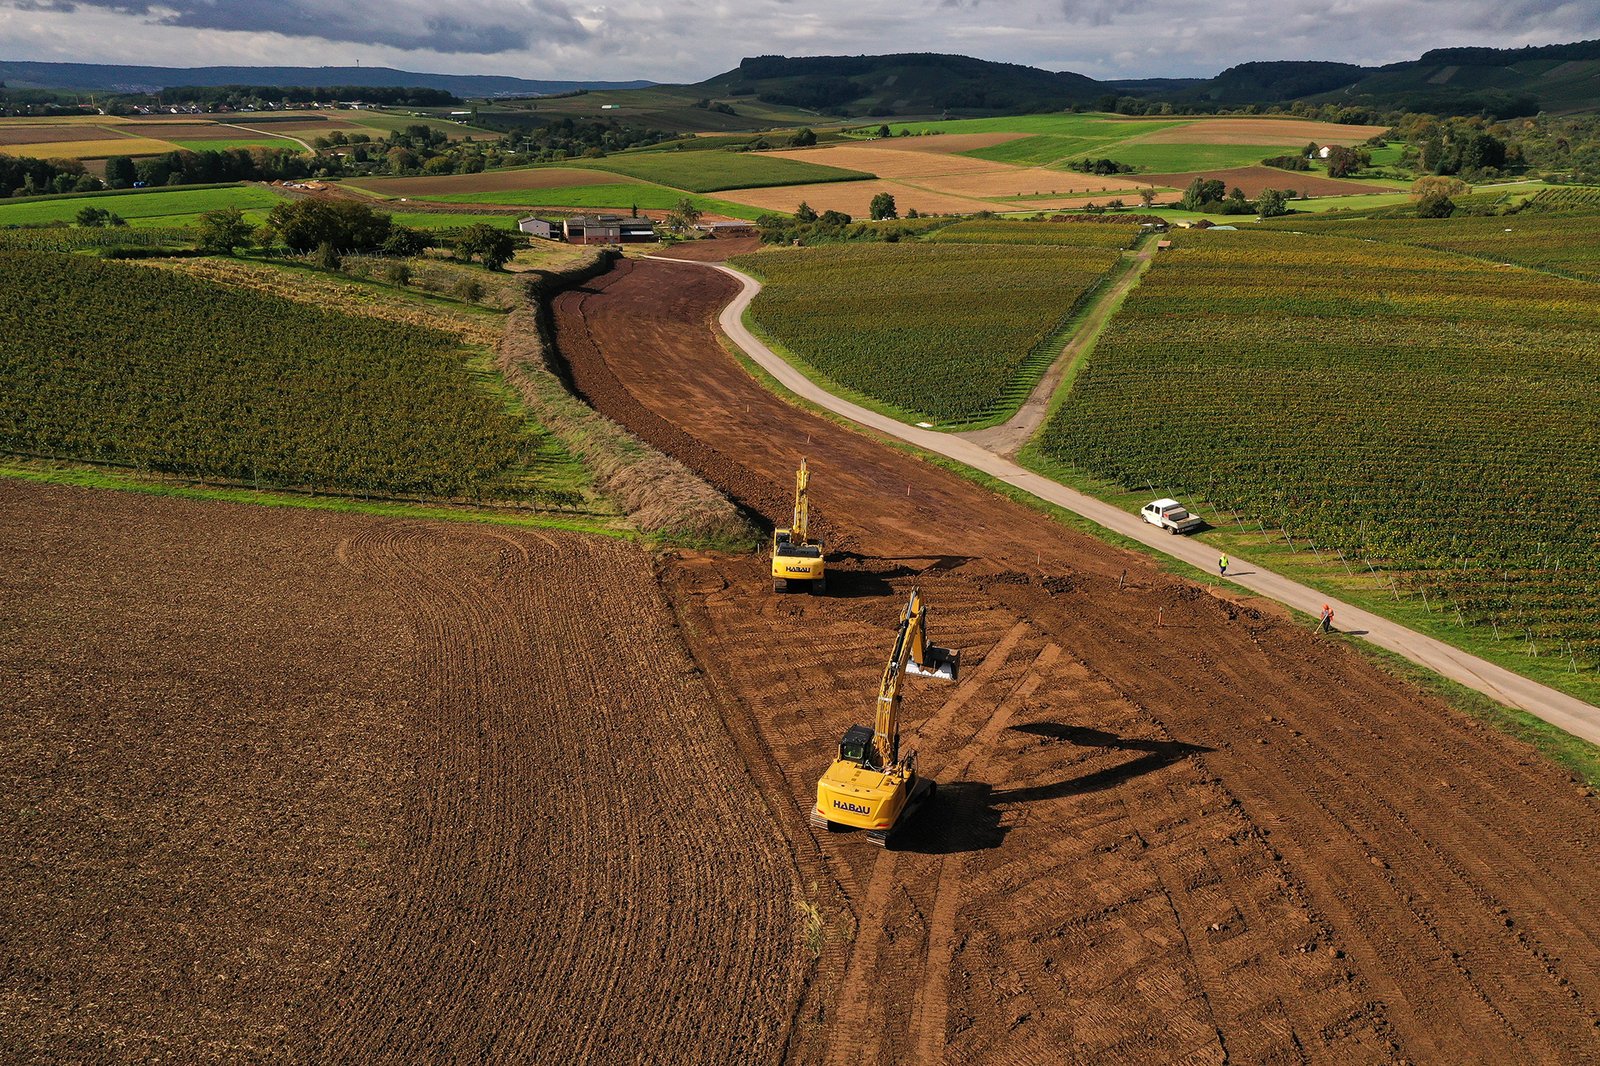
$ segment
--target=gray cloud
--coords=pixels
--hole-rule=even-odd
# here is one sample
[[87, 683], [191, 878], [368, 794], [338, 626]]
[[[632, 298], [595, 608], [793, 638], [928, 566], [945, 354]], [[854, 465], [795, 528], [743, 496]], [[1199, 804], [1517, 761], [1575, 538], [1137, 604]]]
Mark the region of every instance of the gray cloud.
[[[157, 0], [48, 0], [48, 10], [59, 11], [94, 8], [139, 18], [156, 26], [247, 33], [269, 33], [428, 52], [494, 55], [528, 49], [542, 41], [579, 42], [590, 35], [560, 0], [486, 0], [452, 10], [435, 0], [388, 0], [372, 4], [302, 0]], [[25, 0], [11, 5], [23, 10], [40, 10], [39, 0]]]
[[1591, 0], [1278, 0], [1216, 0], [1198, 6], [1190, 0], [819, 0], [507, 0], [364, 0], [0, 0], [0, 36], [7, 58], [194, 65], [219, 63], [312, 65], [363, 62], [452, 73], [500, 73], [534, 77], [696, 81], [734, 66], [742, 56], [776, 53], [806, 55], [912, 51], [952, 52], [1105, 78], [1208, 76], [1247, 60], [1324, 59], [1375, 65], [1417, 57], [1430, 48], [1470, 45], [1511, 47], [1600, 37], [1600, 5]]

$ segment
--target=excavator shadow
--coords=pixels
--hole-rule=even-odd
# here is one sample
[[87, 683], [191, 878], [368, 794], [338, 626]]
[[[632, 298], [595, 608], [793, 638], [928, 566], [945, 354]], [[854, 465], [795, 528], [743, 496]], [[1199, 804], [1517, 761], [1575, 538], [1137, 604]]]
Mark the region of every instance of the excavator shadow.
[[947, 854], [998, 848], [1012, 827], [1001, 823], [1004, 808], [1112, 789], [1193, 755], [1215, 750], [1204, 746], [1176, 741], [1124, 738], [1101, 730], [1050, 722], [1009, 726], [1009, 730], [1082, 746], [1141, 753], [1135, 758], [1093, 772], [1047, 784], [1006, 789], [975, 781], [940, 782], [933, 803], [893, 842], [896, 849], [931, 854]]

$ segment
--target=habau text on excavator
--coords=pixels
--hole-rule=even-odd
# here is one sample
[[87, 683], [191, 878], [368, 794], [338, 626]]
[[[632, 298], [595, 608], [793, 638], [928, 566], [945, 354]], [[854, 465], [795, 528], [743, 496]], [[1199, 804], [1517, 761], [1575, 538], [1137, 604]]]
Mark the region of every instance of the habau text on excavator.
[[825, 562], [822, 543], [808, 538], [808, 503], [807, 499], [808, 471], [806, 460], [802, 459], [797, 475], [792, 528], [774, 530], [771, 574], [775, 591], [784, 591], [792, 582], [808, 582], [811, 592], [821, 593], [826, 590]]
[[907, 673], [949, 681], [958, 679], [961, 653], [931, 646], [925, 642], [927, 614], [918, 591], [913, 589], [901, 619], [894, 646], [880, 684], [873, 727], [851, 726], [840, 741], [838, 756], [818, 782], [817, 803], [810, 816], [813, 827], [849, 827], [866, 829], [869, 842], [885, 847], [891, 837], [934, 792], [935, 782], [916, 774], [914, 751], [901, 756], [899, 726], [902, 677]]

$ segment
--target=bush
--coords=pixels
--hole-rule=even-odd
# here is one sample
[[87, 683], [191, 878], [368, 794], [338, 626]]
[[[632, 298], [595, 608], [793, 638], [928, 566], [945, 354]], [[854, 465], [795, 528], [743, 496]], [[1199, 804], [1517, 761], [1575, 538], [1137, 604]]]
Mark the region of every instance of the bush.
[[1439, 192], [1428, 192], [1418, 201], [1416, 210], [1419, 218], [1448, 218], [1455, 212], [1455, 203], [1447, 196]]

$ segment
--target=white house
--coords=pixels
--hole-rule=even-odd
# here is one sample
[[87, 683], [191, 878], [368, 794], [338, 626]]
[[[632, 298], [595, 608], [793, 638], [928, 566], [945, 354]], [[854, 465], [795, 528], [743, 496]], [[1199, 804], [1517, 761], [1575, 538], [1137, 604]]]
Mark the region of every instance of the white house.
[[554, 239], [554, 223], [534, 216], [519, 219], [517, 224], [520, 231], [526, 234], [546, 239]]

